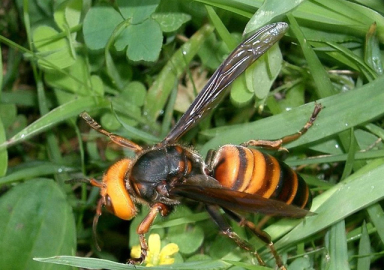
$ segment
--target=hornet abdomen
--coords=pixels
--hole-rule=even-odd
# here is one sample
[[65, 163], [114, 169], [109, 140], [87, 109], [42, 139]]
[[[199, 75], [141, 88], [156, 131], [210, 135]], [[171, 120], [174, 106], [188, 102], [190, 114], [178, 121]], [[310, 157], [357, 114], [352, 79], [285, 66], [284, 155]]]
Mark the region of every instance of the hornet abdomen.
[[256, 194], [266, 198], [274, 199], [306, 209], [310, 208], [312, 200], [308, 187], [304, 180], [286, 164], [277, 160], [277, 159], [270, 155], [257, 150], [237, 145], [224, 145], [216, 152], [211, 164], [212, 172], [212, 176], [220, 182], [223, 186], [233, 190], [239, 191], [251, 194]]

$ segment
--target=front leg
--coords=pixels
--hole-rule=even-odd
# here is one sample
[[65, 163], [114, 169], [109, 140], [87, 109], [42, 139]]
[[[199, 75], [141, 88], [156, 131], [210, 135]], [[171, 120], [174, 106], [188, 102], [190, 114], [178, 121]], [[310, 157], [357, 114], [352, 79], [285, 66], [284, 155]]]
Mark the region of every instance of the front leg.
[[141, 253], [139, 258], [130, 258], [127, 263], [132, 264], [140, 264], [145, 261], [147, 255], [148, 247], [145, 237], [145, 235], [149, 230], [155, 219], [158, 213], [159, 213], [163, 216], [167, 216], [170, 212], [170, 208], [164, 204], [162, 203], [154, 203], [156, 204], [152, 205], [150, 211], [140, 224], [137, 229], [137, 232], [139, 236], [140, 243], [141, 249]]

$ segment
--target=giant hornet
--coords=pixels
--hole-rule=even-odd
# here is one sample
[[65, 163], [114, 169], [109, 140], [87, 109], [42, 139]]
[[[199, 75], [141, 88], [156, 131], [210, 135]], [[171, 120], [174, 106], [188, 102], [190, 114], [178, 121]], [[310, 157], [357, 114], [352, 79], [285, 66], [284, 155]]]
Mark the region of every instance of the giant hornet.
[[[177, 143], [180, 138], [206, 115], [225, 94], [224, 89], [248, 67], [282, 37], [288, 29], [288, 24], [280, 22], [264, 26], [238, 46], [219, 67], [189, 108], [175, 125], [163, 141], [153, 146], [144, 148], [125, 138], [105, 130], [85, 112], [80, 115], [93, 129], [109, 137], [111, 141], [134, 152], [136, 156], [132, 158], [124, 158], [111, 166], [105, 173], [101, 182], [90, 180], [91, 184], [100, 188], [101, 198], [98, 203], [94, 223], [94, 231], [103, 206], [120, 219], [129, 220], [137, 215], [136, 203], [147, 204], [151, 209], [137, 229], [141, 247], [141, 257], [129, 259], [128, 263], [140, 263], [145, 260], [148, 248], [145, 237], [158, 213], [166, 217], [172, 210], [184, 198], [204, 203], [207, 211], [224, 235], [234, 240], [239, 247], [248, 251], [253, 251], [253, 247], [234, 232], [220, 211], [220, 207], [228, 217], [249, 229], [258, 237], [267, 244], [273, 255], [279, 268], [286, 269], [275, 249], [269, 235], [259, 229], [251, 222], [242, 217], [238, 212], [260, 213], [268, 215], [300, 218], [306, 216], [311, 205], [311, 194], [304, 180], [290, 168], [270, 155], [248, 147], [255, 146], [281, 150], [283, 144], [297, 139], [311, 127], [321, 109], [321, 105], [316, 105], [311, 117], [299, 132], [274, 141], [252, 140], [239, 145], [225, 145], [216, 150], [210, 150], [204, 163], [201, 156], [189, 148]], [[265, 265], [260, 256], [254, 252], [259, 264]]]

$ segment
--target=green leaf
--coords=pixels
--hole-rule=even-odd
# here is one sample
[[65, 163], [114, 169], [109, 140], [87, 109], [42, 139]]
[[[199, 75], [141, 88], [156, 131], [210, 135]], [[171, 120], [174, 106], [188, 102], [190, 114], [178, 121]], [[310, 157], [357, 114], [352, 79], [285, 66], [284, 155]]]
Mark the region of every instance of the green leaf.
[[376, 29], [377, 27], [375, 22], [374, 24], [372, 24], [367, 34], [366, 38], [365, 51], [364, 55], [365, 61], [372, 69], [376, 71], [377, 74], [382, 75], [383, 73], [383, 64], [381, 58], [380, 44], [376, 36]]
[[2, 87], [0, 89], [0, 100], [2, 100], [2, 96], [3, 84], [4, 77], [3, 72], [3, 64], [2, 53], [2, 49], [0, 45], [0, 71], [2, 71], [0, 75], [0, 84]]
[[242, 74], [234, 81], [231, 87], [230, 95], [231, 101], [235, 104], [239, 106], [243, 106], [249, 102], [255, 96], [254, 92], [250, 91], [246, 83], [246, 79], [244, 74]]
[[[228, 260], [224, 260], [227, 262], [238, 267], [234, 267], [234, 270], [241, 270], [245, 269], [250, 270], [271, 270], [274, 269], [266, 266], [255, 265], [254, 263], [246, 263], [238, 261]], [[230, 269], [232, 269], [231, 267]]]
[[9, 92], [5, 92], [1, 94], [1, 99], [3, 103], [13, 103], [13, 106], [18, 105], [22, 105], [28, 107], [32, 107], [36, 105], [36, 94], [34, 91], [16, 90], [15, 91]]
[[211, 22], [215, 26], [215, 30], [219, 33], [218, 34], [224, 42], [230, 51], [235, 49], [237, 45], [236, 41], [231, 35], [219, 16], [218, 15], [212, 7], [206, 5], [206, 9]]
[[[83, 29], [84, 39], [85, 43], [89, 49], [94, 50], [104, 49], [114, 30], [124, 20], [121, 16], [116, 10], [111, 7], [94, 7], [89, 10], [84, 19], [83, 25]], [[107, 19], [101, 19], [103, 18], [109, 18]]]
[[291, 223], [291, 229], [293, 224], [301, 223], [290, 232], [274, 244], [276, 248], [280, 248], [312, 235], [342, 220], [360, 210], [383, 199], [384, 195], [379, 187], [382, 185], [382, 175], [384, 175], [384, 169], [383, 160], [377, 160], [370, 163], [352, 175], [315, 198], [311, 209], [316, 215], [311, 216], [300, 222], [296, 220], [279, 221], [265, 230], [272, 236], [277, 237], [287, 232], [282, 229], [283, 224]]
[[378, 0], [356, 0], [353, 2], [359, 3], [370, 8], [371, 9], [376, 11], [382, 14], [384, 14], [384, 3], [382, 1]]
[[230, 0], [195, 0], [198, 2], [202, 2], [200, 3], [211, 5], [215, 7], [218, 7], [222, 9], [227, 10], [233, 13], [238, 14], [247, 18], [250, 18], [262, 4], [264, 0], [251, 0], [253, 1], [243, 0], [234, 0], [236, 1]]
[[350, 270], [348, 262], [347, 245], [345, 229], [345, 222], [346, 221], [342, 220], [331, 227], [330, 231], [327, 232], [325, 236], [325, 242], [327, 249], [329, 253], [325, 256], [329, 256], [328, 265], [329, 269]]
[[[277, 1], [268, 2], [268, 6], [274, 2], [279, 3], [271, 9], [272, 15], [262, 14], [259, 16], [264, 20], [270, 19], [278, 14], [282, 15], [292, 7], [294, 7], [296, 2], [302, 3], [292, 11], [295, 18], [300, 21], [302, 26], [318, 29], [322, 32], [332, 34], [349, 32], [350, 36], [357, 36], [361, 37], [365, 35], [367, 30], [372, 23], [376, 22], [378, 26], [378, 37], [381, 43], [384, 39], [384, 17], [375, 10], [366, 7], [366, 0], [363, 5], [347, 1], [323, 0], [319, 1]], [[266, 1], [260, 0], [247, 1], [239, 0], [234, 1], [228, 0], [197, 0], [200, 2], [218, 7], [240, 15], [246, 17], [252, 17], [262, 5]], [[254, 21], [254, 25], [246, 27], [250, 29], [255, 29], [258, 22]]]
[[205, 40], [213, 31], [213, 26], [205, 25], [197, 32], [178, 50], [174, 54], [164, 67], [148, 91], [147, 98], [144, 107], [144, 113], [148, 118], [149, 121], [154, 122], [155, 119], [163, 109], [173, 88], [174, 88], [175, 82], [184, 71], [186, 67], [196, 54]]
[[302, 270], [309, 269], [313, 269], [311, 260], [309, 257], [305, 256], [306, 257], [301, 257], [294, 260], [292, 261], [294, 262], [290, 263], [287, 269], [298, 269]]
[[[231, 239], [227, 237], [224, 237], [222, 234], [218, 233], [214, 240], [211, 244], [209, 251], [209, 253], [210, 257], [215, 258], [223, 258], [234, 251], [235, 250], [237, 246], [235, 242]], [[218, 227], [217, 230], [219, 231]]]
[[359, 244], [359, 249], [358, 253], [359, 257], [357, 261], [357, 270], [369, 270], [370, 268], [370, 260], [371, 246], [368, 232], [367, 227], [365, 221], [364, 222], [361, 228], [361, 236]]
[[366, 209], [372, 222], [376, 228], [378, 233], [379, 239], [380, 237], [381, 242], [384, 242], [384, 212], [380, 204], [375, 204]]
[[[117, 89], [121, 89], [124, 85], [126, 83], [127, 79], [129, 80], [130, 78], [124, 78], [120, 73], [116, 64], [117, 64], [112, 57], [112, 54], [108, 51], [110, 50], [105, 50], [105, 58], [107, 73], [109, 76], [113, 84], [117, 86], [116, 87]], [[127, 70], [131, 71], [130, 67], [127, 67]]]
[[[369, 26], [375, 21], [379, 24], [381, 29], [384, 26], [383, 23], [384, 18], [376, 12], [363, 6], [345, 1], [324, 0], [320, 1], [304, 1], [297, 9], [293, 11], [293, 15], [298, 19], [306, 21], [305, 25], [313, 25], [314, 23], [324, 29], [326, 28], [331, 29], [336, 32], [344, 32], [349, 30], [354, 34], [364, 36]], [[384, 36], [380, 34], [380, 38], [382, 41]]]
[[32, 260], [35, 257], [41, 257], [74, 254], [76, 247], [76, 234], [75, 223], [70, 205], [67, 202], [65, 196], [53, 180], [41, 179], [26, 182], [16, 186], [9, 191], [0, 198], [0, 251], [1, 255], [0, 264], [1, 269], [29, 270], [40, 269], [38, 270], [51, 269], [73, 269], [70, 267], [56, 267], [52, 265], [39, 263]]
[[105, 113], [104, 113], [100, 119], [100, 123], [103, 128], [111, 132], [112, 131], [114, 131], [121, 127], [121, 125], [119, 121], [118, 121], [113, 113], [109, 112]]
[[[249, 68], [245, 72], [247, 88], [250, 89], [249, 91], [253, 92], [258, 99], [263, 100], [266, 98], [277, 76], [278, 76], [282, 66], [282, 55], [279, 46], [276, 44], [269, 49], [268, 52], [263, 55]], [[233, 90], [236, 91], [236, 88]]]
[[[154, 19], [148, 19], [143, 22], [139, 24], [132, 24], [125, 28], [117, 38], [115, 44], [116, 50], [120, 51], [128, 46], [126, 54], [128, 58], [133, 61], [145, 61], [152, 62], [157, 60], [162, 46], [163, 38], [161, 30], [159, 25]], [[148, 33], [152, 33], [149, 36]]]
[[[335, 42], [328, 42], [326, 43], [337, 50], [328, 54], [332, 56], [336, 59], [342, 58], [343, 56], [348, 60], [344, 62], [349, 61], [353, 63], [349, 66], [353, 68], [354, 65], [356, 65], [358, 71], [361, 71], [369, 81], [370, 81], [377, 77], [376, 73], [372, 70], [373, 69], [362, 60], [364, 59], [358, 58], [356, 54], [347, 48], [334, 43]], [[344, 61], [339, 60], [342, 62]]]
[[324, 67], [317, 56], [313, 50], [309, 45], [306, 40], [297, 22], [293, 16], [290, 14], [287, 16], [291, 24], [290, 28], [296, 37], [303, 51], [304, 56], [307, 60], [310, 71], [313, 77], [313, 79], [316, 85], [316, 92], [318, 97], [321, 98], [325, 97], [330, 96], [335, 93], [335, 92], [329, 77], [326, 72]]
[[126, 99], [124, 99], [119, 96], [119, 97], [114, 98], [112, 101], [113, 108], [116, 112], [120, 112], [123, 116], [127, 117], [134, 121], [134, 123], [130, 121], [128, 121], [132, 123], [127, 123], [131, 125], [136, 125], [137, 123], [138, 122], [145, 125], [146, 123], [145, 119], [142, 115], [141, 110], [141, 108], [130, 102]]
[[168, 32], [174, 32], [179, 29], [182, 25], [190, 20], [191, 20], [191, 16], [189, 14], [181, 13], [156, 13], [152, 15], [152, 19], [153, 19], [158, 22], [160, 26], [162, 31], [167, 33]]
[[145, 85], [142, 82], [138, 81], [131, 81], [122, 91], [122, 92], [119, 97], [134, 105], [139, 106], [139, 107], [144, 105], [145, 100], [147, 92]]
[[25, 140], [42, 132], [56, 125], [62, 121], [69, 119], [71, 117], [78, 116], [81, 112], [104, 108], [106, 108], [110, 104], [108, 100], [98, 97], [85, 97], [83, 98], [79, 98], [58, 107], [54, 109], [31, 124], [22, 130], [10, 139], [4, 143], [0, 144], [0, 150]]
[[[47, 19], [48, 14], [52, 13], [53, 7], [53, 2], [49, 1], [45, 1], [37, 2], [35, 1], [31, 2], [30, 0], [28, 7], [28, 13], [30, 17], [30, 21], [31, 25], [35, 25], [46, 19]], [[26, 7], [23, 6], [24, 2], [22, 0], [13, 1], [18, 5], [19, 10]]]
[[[5, 106], [0, 106], [0, 144], [4, 143], [6, 140], [6, 134], [5, 129], [2, 118], [9, 120], [7, 121], [13, 121], [9, 118], [15, 118], [16, 111], [16, 107], [12, 104], [13, 105], [9, 105], [6, 107], [10, 107], [13, 109], [13, 113], [6, 110], [3, 110]], [[7, 170], [8, 164], [8, 153], [6, 149], [2, 149], [4, 150], [0, 150], [0, 177], [5, 175]], [[3, 67], [2, 64], [2, 51], [0, 46], [0, 69], [1, 71]], [[3, 71], [0, 75], [0, 85], [2, 85], [3, 79]], [[1, 91], [4, 87], [1, 87], [0, 92], [0, 101], [2, 95]], [[10, 122], [5, 126], [7, 126], [11, 124], [11, 122]], [[8, 118], [8, 116], [12, 116], [10, 117]]]
[[[125, 19], [131, 19], [131, 24], [136, 24], [140, 23], [149, 18], [151, 14], [155, 11], [160, 2], [160, 0], [132, 0], [128, 1], [124, 0], [117, 0], [116, 3], [121, 13]], [[147, 32], [150, 33], [152, 32]]]
[[[6, 174], [8, 165], [8, 153], [6, 149], [2, 149], [4, 150], [0, 150], [0, 177], [4, 176]], [[2, 121], [1, 117], [0, 119], [0, 144], [4, 143], [6, 140], [6, 136], [4, 127]]]
[[8, 128], [15, 122], [17, 114], [17, 108], [15, 104], [0, 104], [0, 116], [4, 130]]
[[187, 225], [179, 225], [181, 226], [176, 226], [168, 228], [168, 237], [170, 242], [175, 243], [179, 246], [179, 252], [185, 254], [191, 254], [199, 248], [203, 242], [204, 238], [204, 234], [202, 229], [198, 226], [194, 226], [193, 229], [189, 229]]
[[272, 21], [277, 17], [283, 15], [299, 6], [305, 0], [292, 1], [270, 0], [265, 0], [262, 5], [252, 17], [245, 28], [244, 33], [249, 33], [254, 31]]
[[[298, 83], [294, 85], [285, 93], [285, 98], [279, 102], [278, 103], [280, 108], [280, 112], [292, 109], [292, 108], [297, 107], [304, 104], [305, 102], [305, 84], [303, 83]], [[273, 97], [272, 97], [270, 98], [275, 98]]]
[[[214, 70], [219, 67], [219, 66], [223, 60], [223, 55], [225, 55], [229, 53], [227, 45], [224, 42], [217, 39], [215, 34], [213, 32], [212, 34], [208, 36], [203, 44], [200, 48], [198, 52], [198, 55], [201, 61], [203, 66], [207, 67], [209, 69]], [[238, 45], [241, 41], [241, 36], [235, 34], [233, 35], [236, 40]]]
[[[59, 5], [59, 7], [55, 10], [54, 15], [54, 19], [56, 23], [62, 31], [66, 31], [70, 28], [75, 26], [79, 24], [80, 21], [83, 2], [82, 0], [68, 0], [70, 1], [65, 1]], [[77, 33], [72, 33], [75, 34]]]
[[[63, 69], [72, 65], [76, 61], [73, 55], [70, 47], [67, 40], [59, 36], [59, 33], [54, 29], [48, 26], [43, 25], [35, 29], [33, 36], [34, 44], [37, 49], [42, 55], [45, 61], [41, 59], [37, 60], [41, 68], [50, 69], [56, 68]], [[52, 63], [52, 65], [49, 64]]]
[[[91, 95], [100, 96], [104, 96], [104, 87], [102, 79], [97, 75], [93, 75], [90, 77], [91, 91]], [[86, 93], [89, 94], [89, 93], [90, 92]]]
[[45, 74], [45, 78], [47, 83], [51, 86], [55, 88], [72, 92], [83, 96], [96, 95], [101, 95], [104, 93], [103, 86], [101, 79], [96, 75], [93, 75], [90, 79], [90, 75], [86, 61], [86, 59], [82, 57], [77, 57], [76, 62], [68, 70], [68, 74], [64, 74], [59, 71], [52, 71]]
[[65, 12], [64, 16], [66, 21], [69, 26], [69, 27], [73, 27], [77, 25], [80, 22], [83, 3], [83, 1], [81, 0], [72, 0], [68, 1], [65, 10]]
[[30, 163], [24, 163], [19, 166], [13, 167], [8, 174], [0, 179], [0, 186], [6, 184], [27, 179], [35, 178], [55, 174], [65, 173], [77, 170], [75, 168], [62, 165], [58, 165], [51, 162], [32, 162]]
[[[148, 269], [147, 267], [139, 265], [131, 265], [124, 263], [118, 263], [111, 261], [99, 259], [70, 256], [55, 256], [57, 257], [45, 258], [41, 258], [35, 259], [42, 262], [47, 262], [57, 264], [68, 265], [80, 267], [88, 269], [107, 269], [111, 270], [144, 269]], [[167, 265], [163, 266], [155, 266], [149, 268], [152, 270], [212, 270], [227, 269], [229, 266], [229, 264], [223, 261], [219, 260], [204, 260], [200, 261], [187, 262], [180, 264]]]
[[383, 144], [381, 142], [377, 142], [378, 138], [377, 136], [376, 136], [372, 133], [364, 130], [358, 129], [354, 131], [354, 136], [355, 136], [358, 143], [359, 148], [362, 149], [370, 149], [374, 143], [376, 147], [381, 147], [379, 146]]

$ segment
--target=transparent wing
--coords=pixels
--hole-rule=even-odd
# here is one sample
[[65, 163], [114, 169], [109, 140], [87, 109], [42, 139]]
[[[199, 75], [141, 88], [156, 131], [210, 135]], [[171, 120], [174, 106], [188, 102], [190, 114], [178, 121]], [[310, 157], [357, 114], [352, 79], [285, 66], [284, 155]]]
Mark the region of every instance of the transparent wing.
[[217, 103], [225, 93], [224, 89], [235, 79], [248, 67], [278, 41], [283, 37], [288, 28], [288, 24], [281, 22], [264, 26], [254, 34], [239, 45], [218, 68], [205, 86], [188, 109], [176, 124], [163, 141], [162, 144], [167, 144], [176, 142], [181, 136], [200, 121]]

